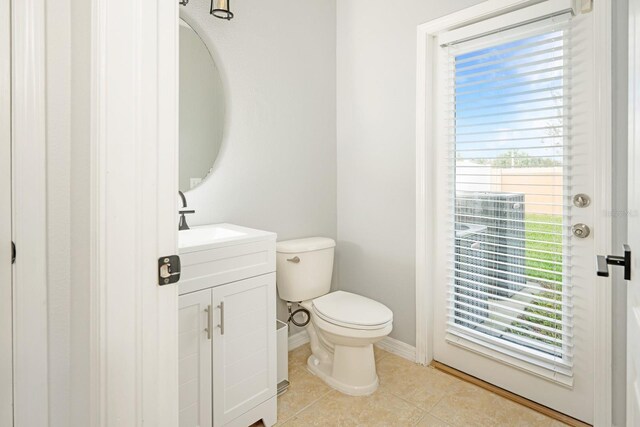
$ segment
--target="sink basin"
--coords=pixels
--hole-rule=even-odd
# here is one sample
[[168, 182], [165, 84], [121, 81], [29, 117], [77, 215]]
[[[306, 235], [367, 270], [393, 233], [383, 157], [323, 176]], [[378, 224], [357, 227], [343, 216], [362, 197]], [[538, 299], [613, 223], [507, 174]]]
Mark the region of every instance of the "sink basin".
[[224, 224], [216, 224], [191, 227], [191, 230], [183, 230], [179, 231], [179, 245], [180, 253], [191, 252], [212, 249], [220, 247], [229, 246], [238, 243], [244, 243], [256, 240], [261, 240], [266, 237], [275, 234], [259, 230], [252, 229], [231, 224], [222, 223]]
[[179, 232], [179, 247], [185, 247], [198, 246], [203, 244], [216, 242], [217, 241], [245, 235], [246, 233], [220, 226], [208, 226], [210, 227], [196, 228], [188, 230], [183, 230]]

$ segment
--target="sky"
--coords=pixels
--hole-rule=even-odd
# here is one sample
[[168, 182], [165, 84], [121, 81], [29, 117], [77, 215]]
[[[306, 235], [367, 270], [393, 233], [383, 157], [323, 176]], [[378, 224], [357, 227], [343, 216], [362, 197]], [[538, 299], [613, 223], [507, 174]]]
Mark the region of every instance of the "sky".
[[504, 154], [509, 150], [515, 149], [534, 157], [545, 157], [562, 162], [564, 98], [563, 83], [564, 69], [562, 30], [545, 33], [456, 55], [456, 50], [464, 49], [464, 45], [450, 47], [455, 63], [455, 139], [458, 158], [471, 159], [476, 158], [489, 160]]

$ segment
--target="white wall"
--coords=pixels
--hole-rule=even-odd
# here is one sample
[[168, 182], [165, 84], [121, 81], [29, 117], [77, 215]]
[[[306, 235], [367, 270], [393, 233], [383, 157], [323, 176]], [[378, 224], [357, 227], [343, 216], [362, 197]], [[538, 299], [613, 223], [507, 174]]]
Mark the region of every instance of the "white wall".
[[[312, 236], [336, 237], [336, 153], [335, 104], [335, 0], [323, 1], [286, 0], [275, 2], [259, 0], [244, 0], [231, 3], [236, 17], [228, 23], [208, 15], [209, 0], [192, 0], [181, 11], [182, 16], [205, 40], [221, 73], [227, 97], [227, 131], [213, 173], [198, 187], [186, 194], [188, 205], [197, 212], [187, 218], [190, 225], [225, 222], [277, 232], [280, 240]], [[285, 318], [284, 305], [279, 305], [279, 318]]]
[[355, 292], [376, 299], [390, 307], [394, 313], [394, 329], [391, 336], [411, 345], [415, 344], [415, 206], [416, 25], [475, 4], [481, 0], [430, 1], [410, 0], [395, 3], [379, 0], [339, 0], [337, 12], [337, 85], [338, 241], [338, 282], [341, 289]]

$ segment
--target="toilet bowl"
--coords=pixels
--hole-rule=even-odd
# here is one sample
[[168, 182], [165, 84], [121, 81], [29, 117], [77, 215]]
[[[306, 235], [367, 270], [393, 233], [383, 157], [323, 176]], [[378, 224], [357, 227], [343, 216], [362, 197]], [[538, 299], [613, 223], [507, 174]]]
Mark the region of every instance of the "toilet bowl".
[[306, 327], [309, 336], [312, 353], [307, 362], [308, 369], [335, 389], [346, 394], [357, 396], [371, 394], [377, 389], [378, 385], [373, 344], [381, 340], [392, 331], [393, 314], [389, 308], [374, 300], [352, 293], [341, 291], [330, 292], [335, 241], [325, 238], [307, 238], [277, 243], [277, 284], [279, 296], [289, 303], [297, 302], [309, 312], [309, 322]]
[[377, 388], [379, 383], [376, 371], [373, 345], [388, 335], [392, 329], [392, 313], [387, 307], [373, 300], [354, 294], [341, 291], [335, 291], [311, 301], [305, 301], [301, 305], [310, 311], [311, 320], [307, 327], [312, 353], [307, 362], [309, 370], [337, 390], [347, 394], [356, 396], [372, 394]]

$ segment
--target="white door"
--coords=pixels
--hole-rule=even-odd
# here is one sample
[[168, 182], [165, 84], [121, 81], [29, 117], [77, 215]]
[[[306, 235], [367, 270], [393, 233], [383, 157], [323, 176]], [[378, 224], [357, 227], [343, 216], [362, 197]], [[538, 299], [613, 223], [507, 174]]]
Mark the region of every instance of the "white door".
[[[610, 232], [598, 216], [604, 214], [606, 201], [595, 180], [605, 158], [598, 157], [596, 119], [594, 12], [585, 14], [568, 10], [572, 2], [556, 0], [542, 3], [439, 34], [437, 44], [436, 86], [439, 90], [434, 119], [439, 130], [436, 156], [434, 237], [438, 245], [434, 252], [434, 359], [486, 381], [591, 424], [594, 419], [594, 355], [601, 349], [595, 345], [596, 282], [594, 263], [598, 235], [609, 238]], [[581, 236], [573, 235], [572, 225], [584, 224], [592, 233], [583, 228]], [[588, 195], [579, 200], [586, 206], [576, 207], [573, 198], [579, 194]]]
[[632, 275], [627, 288], [627, 426], [633, 426], [640, 425], [640, 277], [638, 273], [640, 266], [640, 260], [638, 256], [640, 248], [640, 194], [640, 130], [640, 0], [630, 0], [629, 5], [629, 110], [629, 137], [628, 190], [628, 242], [632, 251]]
[[10, 43], [10, 25], [9, 0], [0, 0], [0, 425], [9, 426], [13, 424], [12, 389], [13, 380], [12, 369], [12, 286], [11, 247], [12, 234], [11, 171], [11, 123], [10, 108], [11, 104]]
[[212, 427], [212, 335], [213, 331], [212, 322], [212, 293], [210, 289], [179, 296], [179, 395], [180, 427]]
[[275, 308], [276, 295], [275, 288], [275, 274], [272, 273], [213, 288], [214, 328], [213, 338], [214, 416], [214, 425], [222, 426], [268, 399], [276, 395], [276, 353]]

